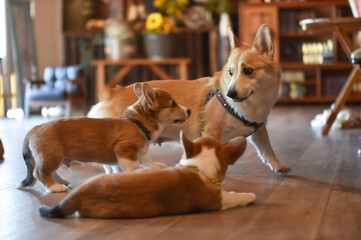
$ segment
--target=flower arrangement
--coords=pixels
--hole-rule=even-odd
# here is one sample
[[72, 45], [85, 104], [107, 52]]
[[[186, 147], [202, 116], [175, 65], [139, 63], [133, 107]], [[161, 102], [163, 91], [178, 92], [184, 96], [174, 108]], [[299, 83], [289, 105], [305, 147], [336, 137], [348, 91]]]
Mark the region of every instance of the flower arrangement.
[[155, 12], [148, 15], [146, 20], [145, 27], [146, 32], [153, 33], [157, 33], [166, 34], [173, 33], [177, 31], [174, 21], [169, 17], [164, 16], [160, 13], [159, 12]]
[[189, 0], [154, 0], [153, 6], [159, 10], [159, 12], [153, 12], [147, 16], [145, 24], [145, 28], [146, 32], [166, 34], [173, 33], [177, 32], [176, 24], [175, 21], [179, 22], [182, 21], [183, 13], [187, 8], [189, 4]]
[[176, 18], [176, 20], [180, 20], [181, 22], [183, 15], [183, 13], [187, 8], [189, 4], [189, 0], [154, 0], [153, 5], [155, 7], [159, 9], [159, 11], [169, 16], [175, 16]]

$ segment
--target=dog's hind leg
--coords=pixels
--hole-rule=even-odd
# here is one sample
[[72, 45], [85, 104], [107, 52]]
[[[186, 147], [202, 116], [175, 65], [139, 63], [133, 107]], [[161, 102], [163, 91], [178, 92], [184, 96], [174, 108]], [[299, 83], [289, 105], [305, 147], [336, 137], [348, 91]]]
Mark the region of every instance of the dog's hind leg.
[[53, 175], [54, 173], [57, 177], [56, 171], [62, 163], [63, 162], [63, 158], [55, 155], [58, 155], [56, 154], [55, 154], [47, 156], [47, 159], [44, 159], [44, 156], [39, 154], [37, 157], [37, 163], [34, 170], [34, 174], [35, 178], [41, 182], [45, 189], [49, 192], [64, 192], [68, 190], [68, 187], [62, 184], [60, 184], [54, 180]]
[[275, 155], [271, 145], [269, 139], [268, 133], [266, 127], [263, 127], [257, 131], [253, 134], [252, 134], [250, 139], [252, 144], [254, 145], [257, 151], [259, 156], [264, 163], [270, 167], [273, 171], [282, 173], [290, 171], [291, 169], [290, 167], [283, 163], [278, 161]]
[[221, 194], [222, 200], [222, 210], [235, 207], [241, 206], [245, 206], [256, 201], [256, 195], [253, 193], [245, 193], [227, 192], [222, 190]]

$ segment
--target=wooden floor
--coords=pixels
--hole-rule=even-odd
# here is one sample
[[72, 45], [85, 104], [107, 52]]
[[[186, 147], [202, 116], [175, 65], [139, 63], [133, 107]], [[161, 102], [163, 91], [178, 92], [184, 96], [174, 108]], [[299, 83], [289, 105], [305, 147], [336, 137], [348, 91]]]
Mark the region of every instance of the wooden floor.
[[[322, 137], [319, 130], [311, 130], [310, 121], [317, 113], [321, 113], [326, 106], [276, 106], [269, 117], [268, 127], [272, 144], [279, 159], [292, 166], [292, 172], [285, 176], [278, 175], [270, 171], [258, 158], [253, 147], [249, 144], [246, 153], [228, 172], [223, 188], [229, 191], [254, 192], [258, 196], [255, 205], [217, 212], [158, 217], [149, 219], [123, 220], [100, 220], [72, 218], [59, 220], [41, 218], [38, 214], [38, 208], [40, 204], [54, 205], [67, 194], [47, 194], [38, 183], [32, 189], [25, 191], [14, 188], [26, 176], [26, 169], [21, 155], [22, 141], [27, 131], [34, 125], [47, 120], [35, 117], [27, 121], [0, 120], [0, 134], [5, 150], [5, 159], [0, 165], [0, 239], [169, 239], [223, 239], [361, 239], [361, 159], [357, 155], [357, 151], [361, 144], [359, 140], [361, 129], [331, 131], [328, 137]], [[90, 176], [102, 173], [102, 169], [96, 166], [76, 166], [71, 169], [60, 169], [60, 174], [70, 182], [73, 189]], [[167, 144], [161, 148], [152, 146], [150, 157], [173, 166], [180, 157], [181, 150], [178, 144]]]

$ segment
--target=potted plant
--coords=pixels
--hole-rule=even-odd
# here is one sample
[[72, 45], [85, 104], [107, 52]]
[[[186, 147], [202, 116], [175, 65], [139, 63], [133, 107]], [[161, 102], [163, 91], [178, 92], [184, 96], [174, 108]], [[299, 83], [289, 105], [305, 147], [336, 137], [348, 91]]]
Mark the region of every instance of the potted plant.
[[183, 13], [189, 4], [189, 0], [155, 0], [152, 5], [159, 10], [149, 14], [146, 19], [145, 26], [145, 31], [143, 37], [145, 52], [147, 57], [154, 59], [171, 58], [175, 56], [176, 44], [177, 37], [176, 39], [175, 33], [177, 32], [176, 23], [182, 21]]

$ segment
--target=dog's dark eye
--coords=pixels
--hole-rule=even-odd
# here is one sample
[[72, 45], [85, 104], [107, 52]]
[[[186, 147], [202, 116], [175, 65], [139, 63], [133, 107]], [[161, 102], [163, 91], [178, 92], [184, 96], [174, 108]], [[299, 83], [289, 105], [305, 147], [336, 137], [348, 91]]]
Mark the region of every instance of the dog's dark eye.
[[172, 108], [175, 108], [176, 106], [176, 102], [174, 100], [171, 105]]
[[247, 75], [251, 75], [253, 71], [253, 69], [251, 68], [244, 68], [243, 71], [244, 74]]
[[228, 68], [228, 72], [231, 77], [233, 76], [233, 74], [231, 70], [229, 69]]

